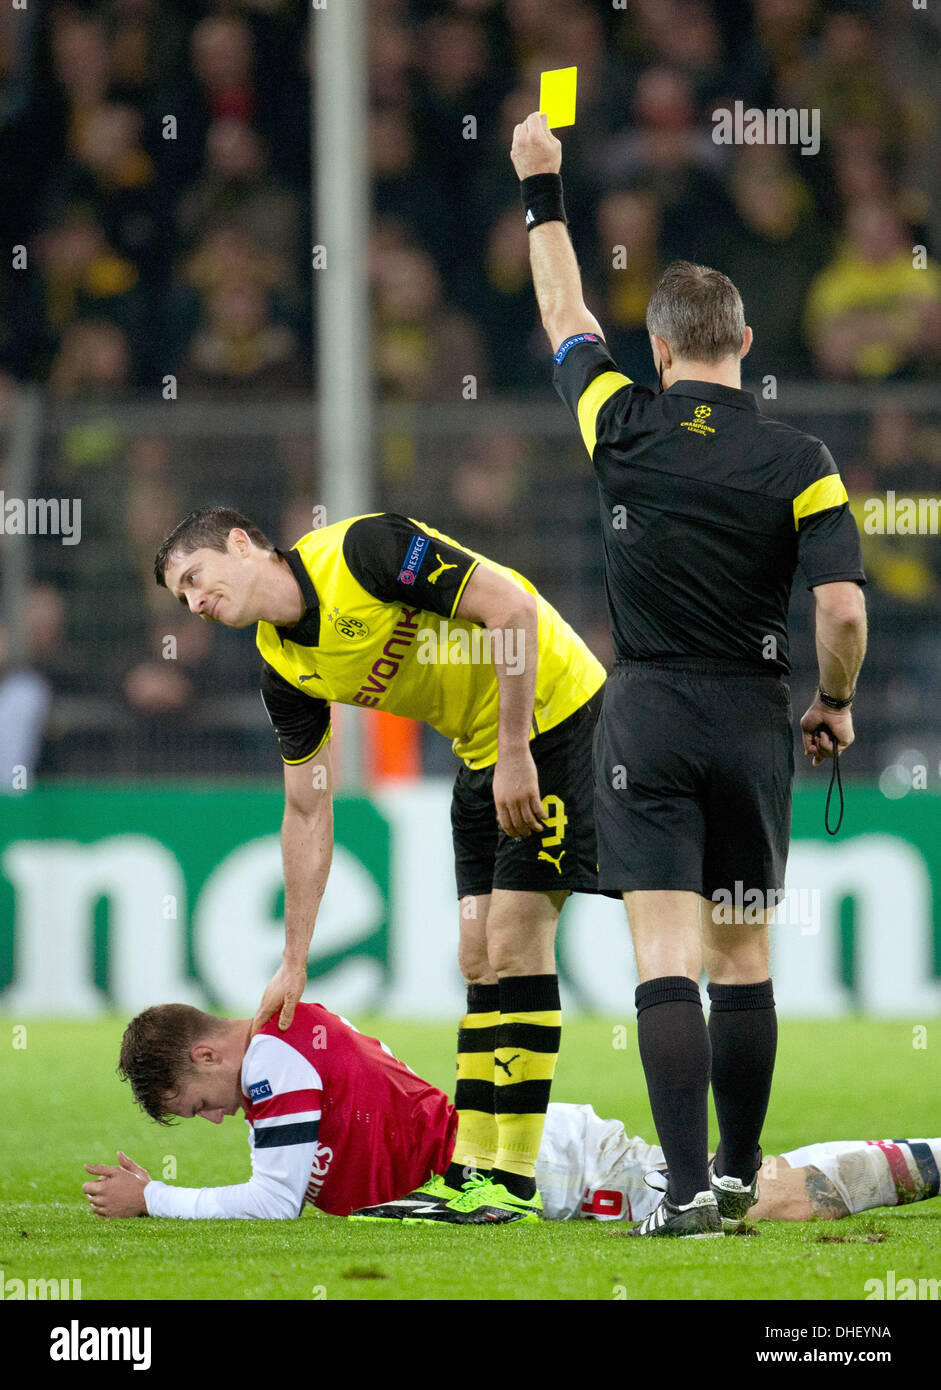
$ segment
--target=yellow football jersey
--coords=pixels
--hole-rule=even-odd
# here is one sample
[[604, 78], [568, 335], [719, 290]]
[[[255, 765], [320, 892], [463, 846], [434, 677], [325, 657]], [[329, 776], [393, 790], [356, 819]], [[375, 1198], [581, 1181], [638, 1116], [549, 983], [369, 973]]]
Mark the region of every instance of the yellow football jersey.
[[[392, 513], [379, 513], [348, 519], [307, 534], [284, 556], [299, 583], [307, 605], [305, 615], [290, 629], [260, 621], [256, 641], [264, 661], [262, 693], [287, 763], [299, 763], [313, 756], [328, 738], [330, 701], [381, 709], [427, 723], [452, 740], [453, 751], [473, 770], [489, 766], [497, 760], [499, 692], [490, 637], [483, 625], [454, 616], [468, 580], [479, 563], [497, 571], [536, 597], [538, 605], [538, 668], [531, 737], [556, 726], [586, 702], [604, 684], [605, 669], [582, 640], [524, 576], [463, 547], [429, 525]], [[508, 646], [501, 656], [510, 667], [524, 656]]]

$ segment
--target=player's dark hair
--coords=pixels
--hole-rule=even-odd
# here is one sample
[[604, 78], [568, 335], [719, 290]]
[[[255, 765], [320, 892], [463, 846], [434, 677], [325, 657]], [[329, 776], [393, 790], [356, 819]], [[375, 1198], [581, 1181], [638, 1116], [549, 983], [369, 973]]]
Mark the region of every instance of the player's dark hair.
[[195, 1042], [221, 1034], [228, 1022], [185, 1004], [167, 1004], [149, 1008], [134, 1018], [127, 1027], [123, 1037], [117, 1074], [130, 1083], [135, 1100], [147, 1115], [160, 1124], [169, 1125], [173, 1120], [167, 1106], [178, 1094], [189, 1070], [194, 1069], [189, 1053]]
[[272, 552], [275, 547], [262, 530], [253, 522], [234, 509], [216, 506], [198, 508], [192, 511], [167, 534], [157, 552], [154, 565], [155, 578], [158, 586], [166, 587], [165, 572], [172, 555], [177, 553], [186, 556], [201, 548], [209, 548], [225, 553], [227, 546], [227, 539], [231, 529], [238, 528], [245, 531], [255, 545]]
[[745, 328], [744, 310], [739, 292], [729, 278], [712, 268], [686, 261], [674, 261], [663, 273], [649, 300], [646, 316], [647, 331], [665, 340], [677, 358], [711, 363], [741, 351]]

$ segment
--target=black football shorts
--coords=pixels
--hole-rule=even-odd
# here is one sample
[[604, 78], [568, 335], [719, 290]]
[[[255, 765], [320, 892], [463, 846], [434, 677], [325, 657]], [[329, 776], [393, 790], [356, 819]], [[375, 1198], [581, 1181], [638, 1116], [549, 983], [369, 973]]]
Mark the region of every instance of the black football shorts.
[[594, 739], [594, 779], [600, 891], [688, 890], [712, 899], [717, 890], [730, 893], [732, 903], [751, 891], [772, 892], [782, 890], [790, 836], [794, 752], [789, 689], [781, 675], [711, 659], [619, 662], [608, 680]]
[[591, 699], [554, 728], [533, 738], [529, 745], [538, 773], [540, 795], [547, 813], [544, 832], [519, 838], [508, 837], [498, 824], [493, 796], [493, 765], [473, 772], [462, 764], [454, 784], [451, 813], [458, 897], [489, 894], [494, 888], [522, 891], [549, 891], [557, 889], [597, 892], [597, 863], [592, 790], [592, 738], [602, 699], [603, 687]]

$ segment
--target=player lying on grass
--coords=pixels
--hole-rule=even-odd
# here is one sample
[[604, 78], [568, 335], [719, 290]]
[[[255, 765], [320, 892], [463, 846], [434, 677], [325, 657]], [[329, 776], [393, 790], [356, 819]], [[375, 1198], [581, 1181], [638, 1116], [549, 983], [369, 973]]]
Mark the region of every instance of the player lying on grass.
[[[417, 1208], [437, 1205], [415, 1189], [449, 1166], [457, 1127], [457, 1112], [442, 1091], [421, 1079], [380, 1043], [317, 1004], [298, 1004], [291, 1028], [280, 1033], [276, 1018], [250, 1039], [250, 1021], [215, 1018], [185, 1004], [151, 1007], [130, 1022], [123, 1039], [119, 1068], [142, 1109], [159, 1123], [199, 1115], [215, 1123], [243, 1109], [251, 1131], [252, 1177], [234, 1186], [183, 1188], [156, 1181], [122, 1152], [119, 1165], [86, 1164], [95, 1179], [82, 1186], [95, 1213], [101, 1217], [295, 1218], [307, 1202], [332, 1215], [415, 1221]], [[761, 1171], [761, 1192], [751, 1216], [779, 1220], [835, 1219], [878, 1206], [906, 1203], [938, 1195], [941, 1139], [814, 1144], [767, 1160]], [[545, 1217], [642, 1220], [663, 1195], [644, 1181], [664, 1161], [661, 1149], [629, 1136], [620, 1121], [598, 1119], [590, 1106], [551, 1103], [538, 1157], [537, 1176]], [[470, 1175], [464, 1190], [451, 1192], [452, 1224], [487, 1224], [490, 1207], [469, 1200], [481, 1180]], [[517, 1220], [539, 1220], [535, 1214], [520, 1211]], [[741, 1224], [727, 1216], [728, 1230]]]

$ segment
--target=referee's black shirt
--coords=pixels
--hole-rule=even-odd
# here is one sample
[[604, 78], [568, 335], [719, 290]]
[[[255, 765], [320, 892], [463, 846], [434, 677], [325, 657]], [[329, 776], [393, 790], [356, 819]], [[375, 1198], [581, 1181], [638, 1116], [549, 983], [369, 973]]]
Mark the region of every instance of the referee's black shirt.
[[555, 355], [554, 384], [577, 421], [598, 478], [605, 557], [605, 581], [616, 659], [646, 660], [682, 657], [708, 657], [755, 664], [765, 671], [789, 672], [787, 614], [794, 573], [799, 563], [808, 587], [838, 581], [865, 583], [858, 533], [834, 459], [820, 440], [761, 414], [752, 393], [706, 382], [678, 381], [659, 394], [621, 375], [600, 338], [580, 334], [562, 344]]

